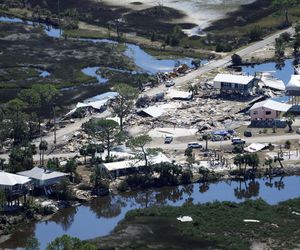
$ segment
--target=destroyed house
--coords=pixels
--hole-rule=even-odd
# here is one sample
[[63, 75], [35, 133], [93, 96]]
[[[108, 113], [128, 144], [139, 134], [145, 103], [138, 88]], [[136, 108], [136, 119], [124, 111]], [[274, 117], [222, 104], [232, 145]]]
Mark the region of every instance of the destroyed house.
[[235, 94], [246, 96], [251, 95], [252, 91], [253, 88], [256, 80], [254, 76], [237, 75], [229, 74], [219, 74], [214, 78], [213, 82], [214, 84], [214, 88], [220, 92], [220, 94], [230, 94], [228, 95]]

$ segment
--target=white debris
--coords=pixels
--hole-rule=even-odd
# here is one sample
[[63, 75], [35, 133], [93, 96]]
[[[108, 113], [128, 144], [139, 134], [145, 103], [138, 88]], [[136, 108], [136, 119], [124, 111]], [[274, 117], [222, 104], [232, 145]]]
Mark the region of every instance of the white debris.
[[293, 211], [292, 214], [300, 216], [300, 213]]
[[261, 222], [258, 220], [246, 219], [242, 220], [245, 222], [257, 223]]
[[190, 222], [194, 220], [189, 216], [180, 216], [182, 217], [177, 217], [177, 220], [183, 222]]

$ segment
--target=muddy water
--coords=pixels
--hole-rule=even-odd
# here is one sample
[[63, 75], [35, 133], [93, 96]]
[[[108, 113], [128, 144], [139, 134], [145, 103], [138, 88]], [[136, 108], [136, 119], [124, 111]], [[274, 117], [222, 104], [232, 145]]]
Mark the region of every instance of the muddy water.
[[187, 186], [169, 187], [144, 191], [134, 192], [98, 198], [87, 204], [74, 208], [68, 208], [61, 211], [48, 221], [35, 223], [31, 223], [22, 227], [12, 235], [11, 239], [1, 244], [0, 247], [7, 248], [21, 248], [25, 246], [26, 239], [32, 235], [35, 235], [41, 244], [41, 249], [44, 249], [47, 244], [55, 238], [63, 234], [67, 234], [78, 237], [82, 239], [88, 239], [109, 234], [121, 219], [123, 219], [127, 211], [137, 208], [142, 208], [157, 205], [170, 205], [179, 206], [187, 202], [200, 203], [217, 201], [231, 201], [240, 202], [248, 198], [256, 199], [261, 197], [270, 204], [274, 204], [292, 198], [300, 197], [300, 177], [295, 176], [289, 177], [278, 177], [271, 179], [257, 179], [253, 181], [240, 182], [230, 181], [223, 181], [206, 185], [200, 184], [195, 184]]

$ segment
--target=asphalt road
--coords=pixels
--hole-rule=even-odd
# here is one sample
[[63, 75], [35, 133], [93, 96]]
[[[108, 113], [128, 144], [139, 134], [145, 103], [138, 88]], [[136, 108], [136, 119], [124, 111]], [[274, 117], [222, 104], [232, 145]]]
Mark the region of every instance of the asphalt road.
[[[201, 67], [181, 77], [174, 79], [176, 87], [180, 87], [186, 83], [194, 79], [200, 75], [208, 72], [217, 68], [226, 66], [230, 64], [231, 62], [231, 56], [235, 53], [241, 56], [242, 57], [258, 50], [266, 46], [267, 45], [274, 43], [276, 38], [278, 38], [282, 33], [287, 32], [292, 33], [295, 31], [294, 30], [291, 26], [290, 28], [282, 30], [265, 38], [262, 40], [251, 44], [246, 47], [239, 50], [231, 53], [226, 56], [225, 57], [218, 60], [213, 60]], [[163, 83], [160, 85], [143, 92], [143, 94], [146, 94], [150, 96], [160, 93], [166, 90], [166, 88]]]
[[[246, 145], [248, 145], [252, 143], [283, 143], [288, 140], [293, 140], [298, 139], [300, 142], [300, 135], [293, 133], [292, 134], [276, 135], [277, 134], [273, 135], [246, 138], [245, 141], [246, 141]], [[181, 138], [180, 137], [180, 142], [176, 141], [176, 137], [171, 144], [164, 144], [164, 139], [162, 138], [154, 138], [149, 147], [153, 147], [153, 148], [157, 147], [161, 148], [165, 150], [184, 150], [187, 148], [187, 144], [190, 142], [198, 142], [196, 141], [198, 140], [191, 141], [188, 137], [187, 139]], [[225, 140], [227, 141], [208, 141], [208, 147], [211, 148], [219, 148], [223, 146], [227, 146], [232, 144], [230, 140]], [[205, 146], [205, 141], [198, 141], [204, 148]]]

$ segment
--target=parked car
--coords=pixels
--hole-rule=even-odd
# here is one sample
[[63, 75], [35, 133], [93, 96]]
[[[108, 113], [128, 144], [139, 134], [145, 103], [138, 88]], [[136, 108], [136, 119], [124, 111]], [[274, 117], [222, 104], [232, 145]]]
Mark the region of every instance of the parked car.
[[176, 82], [169, 80], [165, 82], [165, 86], [168, 87], [174, 86], [176, 84], [174, 83]]
[[232, 145], [239, 145], [247, 143], [246, 142], [246, 141], [238, 137], [236, 137], [232, 138], [231, 142], [232, 140]]
[[171, 136], [166, 136], [164, 142], [165, 144], [169, 144], [173, 141], [173, 137]]
[[245, 130], [244, 132], [244, 136], [247, 137], [252, 137], [252, 132], [249, 130]]
[[188, 143], [187, 147], [190, 148], [202, 148], [202, 145], [196, 142], [191, 142], [193, 143]]
[[296, 131], [297, 134], [300, 134], [300, 129], [299, 127]]

